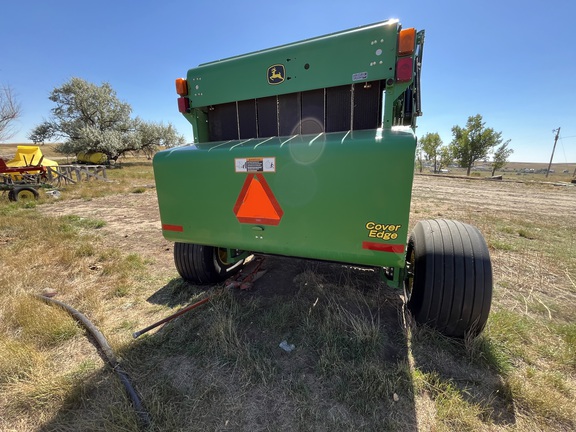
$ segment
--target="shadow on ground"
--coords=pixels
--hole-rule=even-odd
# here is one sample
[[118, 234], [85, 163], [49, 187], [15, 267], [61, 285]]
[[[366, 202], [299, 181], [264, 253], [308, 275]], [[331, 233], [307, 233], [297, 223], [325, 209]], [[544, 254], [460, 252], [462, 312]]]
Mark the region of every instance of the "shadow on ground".
[[[119, 352], [124, 367], [131, 376], [151, 419], [150, 431], [406, 431], [429, 430], [431, 426], [419, 419], [415, 394], [429, 393], [434, 398], [434, 390], [414, 387], [413, 368], [455, 384], [474, 401], [480, 400], [490, 413], [485, 422], [514, 424], [511, 406], [494, 389], [503, 390], [497, 374], [477, 364], [471, 369], [465, 349], [448, 342], [448, 348], [427, 336], [408, 342], [403, 322], [403, 305], [399, 292], [385, 286], [376, 270], [336, 264], [267, 256], [264, 263], [267, 273], [249, 290], [223, 290], [205, 305], [138, 339]], [[74, 392], [64, 408], [41, 431], [91, 430], [122, 431], [139, 429], [138, 421], [122, 388], [111, 371], [102, 368]], [[148, 302], [176, 307], [214, 292], [214, 287], [195, 287], [175, 278], [151, 296]], [[278, 345], [284, 341], [294, 349], [288, 353]], [[477, 387], [483, 391], [466, 392]]]

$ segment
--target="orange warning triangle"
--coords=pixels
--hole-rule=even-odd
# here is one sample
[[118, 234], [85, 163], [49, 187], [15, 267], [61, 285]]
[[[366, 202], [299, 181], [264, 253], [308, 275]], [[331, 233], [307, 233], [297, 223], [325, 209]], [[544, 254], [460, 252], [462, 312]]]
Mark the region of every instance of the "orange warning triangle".
[[239, 196], [234, 207], [234, 212], [236, 216], [241, 223], [247, 223], [269, 225], [278, 225], [282, 217], [283, 212], [264, 177], [262, 174], [249, 174], [247, 177]]

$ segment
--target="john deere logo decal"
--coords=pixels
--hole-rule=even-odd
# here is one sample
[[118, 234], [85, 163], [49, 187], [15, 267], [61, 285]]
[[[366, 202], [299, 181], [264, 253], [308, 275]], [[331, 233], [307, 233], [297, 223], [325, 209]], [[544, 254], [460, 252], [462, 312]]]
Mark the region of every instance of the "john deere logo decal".
[[282, 83], [285, 79], [285, 69], [284, 65], [276, 64], [268, 68], [267, 75], [267, 80], [269, 84], [273, 85], [277, 85]]

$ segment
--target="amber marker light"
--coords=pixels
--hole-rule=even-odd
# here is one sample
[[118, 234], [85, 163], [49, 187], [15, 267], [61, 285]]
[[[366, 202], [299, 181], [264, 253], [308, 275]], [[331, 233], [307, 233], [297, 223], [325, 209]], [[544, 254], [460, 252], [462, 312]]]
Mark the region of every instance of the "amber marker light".
[[399, 36], [398, 55], [401, 56], [411, 55], [415, 51], [416, 32], [415, 28], [410, 28], [401, 30]]
[[188, 94], [188, 91], [187, 80], [183, 78], [179, 78], [175, 80], [176, 90], [177, 94], [181, 96], [184, 96]]

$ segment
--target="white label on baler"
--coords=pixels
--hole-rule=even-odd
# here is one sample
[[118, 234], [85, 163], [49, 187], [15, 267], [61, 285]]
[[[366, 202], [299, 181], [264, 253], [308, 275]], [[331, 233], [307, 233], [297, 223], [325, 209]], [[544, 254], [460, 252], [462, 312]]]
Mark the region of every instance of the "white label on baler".
[[275, 172], [276, 170], [275, 157], [256, 157], [252, 158], [235, 158], [235, 172], [241, 173], [248, 172]]
[[352, 75], [352, 81], [359, 81], [366, 80], [368, 77], [368, 73], [366, 72], [359, 72], [361, 73], [356, 73]]

